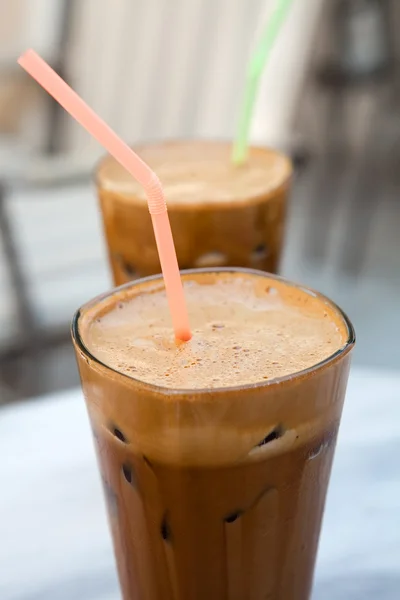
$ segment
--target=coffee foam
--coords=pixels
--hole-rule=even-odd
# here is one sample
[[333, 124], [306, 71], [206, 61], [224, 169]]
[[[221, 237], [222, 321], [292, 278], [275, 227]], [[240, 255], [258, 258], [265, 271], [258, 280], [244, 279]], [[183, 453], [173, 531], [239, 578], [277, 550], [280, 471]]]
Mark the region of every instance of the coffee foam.
[[323, 361], [345, 345], [348, 333], [342, 317], [334, 307], [322, 298], [302, 289], [274, 279], [254, 274], [220, 272], [184, 275], [184, 285], [193, 337], [189, 343], [175, 343], [165, 294], [161, 280], [146, 282], [121, 291], [85, 312], [80, 327], [83, 342], [93, 356], [116, 371], [150, 384], [173, 389], [195, 389], [222, 388], [260, 383], [297, 373]]
[[[250, 148], [247, 163], [238, 167], [232, 164], [231, 158], [232, 144], [226, 143], [199, 141], [188, 142], [168, 142], [134, 148], [143, 159], [157, 174], [162, 182], [168, 206], [177, 205], [183, 207], [197, 205], [201, 206], [240, 203], [245, 198], [246, 202], [264, 199], [286, 183], [292, 173], [289, 160], [278, 152], [264, 148]], [[100, 164], [97, 175], [98, 184], [103, 189], [123, 196], [126, 201], [146, 203], [146, 196], [140, 185], [111, 157], [106, 157]]]

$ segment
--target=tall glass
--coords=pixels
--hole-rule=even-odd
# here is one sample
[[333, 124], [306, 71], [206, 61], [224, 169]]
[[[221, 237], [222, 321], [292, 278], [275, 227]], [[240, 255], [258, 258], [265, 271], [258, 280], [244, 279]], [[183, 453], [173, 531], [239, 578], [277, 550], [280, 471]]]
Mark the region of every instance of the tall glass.
[[[106, 497], [120, 581], [124, 600], [305, 600], [310, 597], [314, 566], [326, 494], [348, 376], [351, 351], [355, 341], [352, 325], [344, 314], [326, 298], [278, 278], [273, 279], [277, 285], [287, 285], [313, 296], [332, 307], [348, 337], [343, 346], [326, 359], [303, 371], [261, 383], [220, 389], [170, 389], [145, 383], [122, 374], [97, 360], [87, 349], [83, 332], [85, 326], [103, 314], [105, 308], [139, 292], [143, 298], [160, 279], [151, 277], [121, 287], [92, 301], [77, 312], [73, 322], [73, 338]], [[237, 269], [244, 277], [256, 274], [270, 285], [272, 276], [259, 272]], [[196, 279], [196, 270], [183, 273], [184, 279]]]
[[[159, 176], [164, 187], [180, 269], [236, 266], [253, 268], [275, 273], [278, 269], [283, 241], [287, 198], [292, 176], [291, 162], [287, 157], [272, 149], [252, 147], [249, 151], [249, 158], [245, 165], [236, 168], [231, 161], [232, 143], [196, 140], [167, 142], [139, 146], [134, 149]], [[143, 190], [122, 168], [113, 158], [108, 156], [98, 164], [95, 176], [110, 263], [115, 284], [119, 285], [136, 278], [160, 273], [160, 266], [149, 214]]]

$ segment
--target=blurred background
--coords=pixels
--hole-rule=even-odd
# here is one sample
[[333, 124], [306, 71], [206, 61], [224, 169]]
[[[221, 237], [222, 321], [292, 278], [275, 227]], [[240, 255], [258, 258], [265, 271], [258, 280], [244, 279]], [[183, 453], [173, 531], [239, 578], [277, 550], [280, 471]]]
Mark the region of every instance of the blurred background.
[[[95, 194], [91, 181], [93, 166], [103, 151], [16, 65], [16, 55], [32, 45], [120, 135], [132, 143], [169, 137], [207, 136], [230, 139], [234, 134], [245, 74], [245, 66], [260, 25], [265, 22], [272, 4], [271, 0], [114, 0], [0, 0], [0, 397], [2, 404], [77, 385], [78, 381], [68, 330], [71, 317], [77, 306], [111, 285]], [[359, 338], [355, 363], [400, 368], [398, 299], [400, 291], [399, 227], [400, 223], [400, 79], [399, 56], [400, 5], [396, 0], [307, 0], [307, 11], [303, 2], [295, 1], [264, 76], [253, 123], [252, 141], [281, 148], [292, 155], [297, 169], [291, 200], [282, 273], [315, 287], [333, 297], [353, 318]]]

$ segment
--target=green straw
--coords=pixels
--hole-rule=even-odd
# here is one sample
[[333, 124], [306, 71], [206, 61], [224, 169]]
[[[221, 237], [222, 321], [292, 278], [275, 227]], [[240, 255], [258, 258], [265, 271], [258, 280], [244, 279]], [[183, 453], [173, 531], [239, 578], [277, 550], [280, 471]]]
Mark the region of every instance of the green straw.
[[244, 96], [242, 104], [237, 135], [234, 143], [232, 155], [232, 160], [236, 165], [240, 165], [247, 159], [248, 147], [248, 140], [250, 127], [261, 76], [274, 44], [287, 15], [293, 0], [277, 0], [275, 8], [267, 25], [251, 58], [248, 66], [247, 79]]

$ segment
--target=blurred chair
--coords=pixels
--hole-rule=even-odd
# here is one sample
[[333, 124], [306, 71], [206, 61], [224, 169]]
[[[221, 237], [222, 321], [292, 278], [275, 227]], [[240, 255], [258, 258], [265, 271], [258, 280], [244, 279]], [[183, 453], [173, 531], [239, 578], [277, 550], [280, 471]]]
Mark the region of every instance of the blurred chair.
[[[63, 73], [63, 57], [67, 55], [68, 26], [71, 21], [69, 11], [73, 9], [74, 2], [70, 0], [58, 0], [46, 2], [18, 0], [2, 8], [0, 52], [0, 286], [2, 291], [0, 305], [0, 380], [1, 386], [0, 403], [12, 400], [16, 393], [8, 385], [12, 378], [18, 382], [19, 396], [35, 393], [35, 385], [41, 378], [40, 360], [41, 352], [54, 347], [68, 338], [68, 316], [49, 327], [40, 317], [34, 291], [33, 274], [30, 270], [27, 250], [26, 223], [36, 227], [41, 220], [32, 217], [38, 210], [38, 198], [47, 198], [50, 219], [51, 207], [64, 188], [89, 179], [90, 165], [73, 165], [58, 153], [60, 113], [58, 106], [16, 64], [17, 55], [32, 43], [59, 72]], [[47, 236], [52, 227], [42, 220], [38, 232], [39, 236]], [[35, 25], [29, 30], [25, 27], [30, 17], [36, 17]], [[50, 35], [43, 12], [47, 11], [50, 22]], [[40, 36], [35, 44], [35, 27]], [[35, 364], [30, 361], [28, 357], [35, 357]]]
[[361, 274], [367, 256], [371, 230], [385, 183], [385, 171], [392, 145], [388, 137], [385, 122], [388, 112], [393, 112], [393, 92], [397, 84], [398, 65], [395, 46], [396, 20], [396, 9], [395, 0], [333, 0], [326, 8], [324, 31], [325, 37], [320, 40], [320, 54], [326, 55], [317, 61], [314, 71], [317, 95], [324, 100], [325, 106], [321, 132], [321, 152], [322, 158], [313, 193], [313, 215], [315, 219], [313, 235], [307, 235], [306, 254], [315, 260], [323, 261], [329, 250], [330, 233], [326, 229], [332, 229], [338, 214], [346, 203], [345, 227], [340, 242], [340, 268], [353, 275]]

